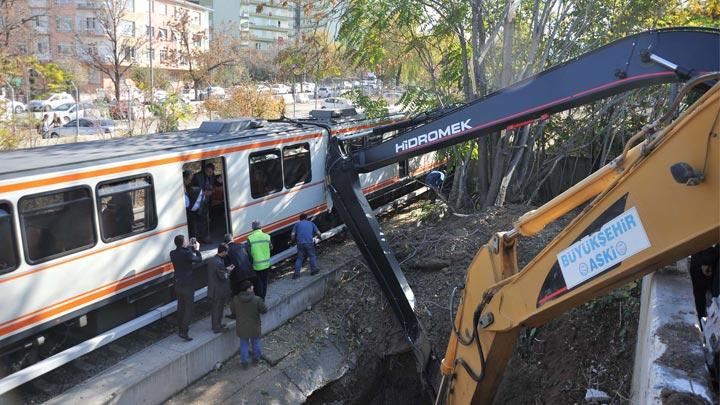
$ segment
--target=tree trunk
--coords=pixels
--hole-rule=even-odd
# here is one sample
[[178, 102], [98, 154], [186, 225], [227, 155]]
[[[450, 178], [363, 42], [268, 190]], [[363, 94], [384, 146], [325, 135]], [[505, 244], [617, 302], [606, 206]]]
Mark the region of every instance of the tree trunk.
[[116, 101], [119, 103], [121, 99], [120, 94], [121, 76], [118, 68], [116, 67], [115, 71], [114, 72], [114, 79], [112, 80], [114, 85]]
[[460, 44], [461, 49], [462, 65], [462, 78], [463, 92], [466, 102], [472, 101], [473, 97], [473, 93], [471, 87], [470, 75], [469, 68], [469, 55], [467, 47], [467, 41], [464, 34], [464, 30], [460, 27], [458, 27], [458, 37]]
[[530, 131], [529, 132], [530, 126], [525, 126], [522, 130], [522, 134], [518, 143], [517, 148], [511, 160], [508, 168], [500, 183], [498, 194], [495, 203], [496, 206], [501, 207], [504, 205], [509, 184], [513, 176], [515, 170], [527, 146], [526, 143], [528, 139]]

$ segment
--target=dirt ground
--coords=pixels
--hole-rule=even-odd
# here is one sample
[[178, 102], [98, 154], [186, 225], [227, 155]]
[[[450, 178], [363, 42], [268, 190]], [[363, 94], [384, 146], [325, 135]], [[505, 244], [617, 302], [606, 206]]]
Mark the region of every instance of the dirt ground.
[[[541, 328], [522, 331], [515, 351], [496, 396], [496, 403], [530, 404], [582, 403], [587, 388], [595, 388], [606, 392], [615, 404], [628, 402], [639, 305], [639, 287], [634, 283], [569, 312]], [[356, 257], [343, 268], [337, 289], [313, 310], [320, 311], [330, 322], [332, 335], [352, 353], [353, 370], [340, 380], [317, 392], [308, 402], [312, 404], [329, 403], [373, 404], [396, 403], [430, 403], [420, 384], [412, 355], [404, 352], [403, 334], [378, 286], [349, 237], [319, 252], [338, 256], [338, 261]], [[441, 359], [450, 333], [449, 300], [453, 288], [463, 281], [466, 270], [475, 253], [495, 232], [511, 229], [513, 220], [533, 207], [512, 205], [468, 217], [451, 216], [439, 206], [420, 201], [404, 208], [382, 224], [416, 297], [416, 309], [438, 355]], [[524, 266], [569, 220], [563, 219], [549, 226], [537, 237], [520, 239], [518, 249], [520, 266]]]

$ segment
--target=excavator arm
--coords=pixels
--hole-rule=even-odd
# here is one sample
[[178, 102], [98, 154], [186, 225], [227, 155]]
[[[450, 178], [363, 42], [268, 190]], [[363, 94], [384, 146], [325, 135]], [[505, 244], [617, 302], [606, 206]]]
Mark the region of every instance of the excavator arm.
[[[521, 326], [542, 324], [563, 311], [665, 263], [717, 240], [718, 220], [710, 214], [712, 204], [718, 205], [717, 178], [706, 172], [702, 182], [697, 179], [698, 155], [708, 151], [706, 170], [717, 169], [717, 142], [705, 129], [704, 134], [687, 135], [667, 150], [664, 140], [653, 146], [637, 146], [612, 165], [603, 169], [537, 211], [526, 216], [508, 235], [497, 234], [476, 256], [468, 272], [447, 352], [440, 368], [414, 310], [414, 295], [361, 189], [358, 174], [430, 152], [593, 101], [639, 87], [695, 79], [693, 87], [709, 89], [718, 78], [706, 73], [720, 71], [720, 31], [692, 27], [650, 31], [624, 38], [464, 106], [371, 130], [367, 135], [399, 130], [395, 136], [375, 146], [350, 152], [340, 137], [329, 137], [325, 181], [334, 207], [349, 229], [407, 335], [424, 381], [432, 394], [456, 403], [491, 401]], [[597, 195], [601, 195], [539, 255], [519, 273], [515, 257], [515, 237], [519, 234], [531, 235], [556, 218]], [[586, 244], [599, 245], [601, 236], [592, 236], [606, 228], [622, 230], [624, 235], [646, 235], [646, 243], [639, 244], [624, 240], [601, 263], [579, 270], [579, 255], [587, 250]], [[673, 164], [685, 162], [672, 171], [697, 187], [659, 181]], [[643, 177], [629, 174], [644, 168], [659, 151], [667, 151]], [[708, 213], [707, 219], [675, 224], [697, 212]], [[664, 225], [654, 219], [680, 210], [685, 211]], [[604, 246], [617, 239], [606, 235]], [[570, 280], [572, 268], [581, 275]], [[436, 372], [441, 368], [443, 377], [440, 383]], [[704, 190], [695, 202], [695, 190]], [[707, 145], [701, 151], [690, 146]], [[679, 138], [653, 135], [658, 139]], [[624, 189], [616, 186], [626, 180]], [[687, 207], [689, 200], [698, 207]], [[650, 202], [662, 199], [663, 205]], [[677, 233], [684, 228], [688, 235]]]
[[[511, 232], [497, 234], [477, 253], [468, 270], [453, 329], [443, 363], [443, 386], [439, 395], [449, 403], [490, 403], [512, 353], [520, 328], [541, 326], [566, 311], [668, 264], [720, 241], [720, 137], [720, 84], [715, 86], [671, 125], [653, 133], [647, 132], [647, 139], [607, 166], [581, 182], [536, 211], [520, 219]], [[527, 230], [529, 225], [536, 230], [580, 205], [593, 195], [597, 195], [572, 222], [519, 272], [516, 257], [517, 235], [535, 233]]]

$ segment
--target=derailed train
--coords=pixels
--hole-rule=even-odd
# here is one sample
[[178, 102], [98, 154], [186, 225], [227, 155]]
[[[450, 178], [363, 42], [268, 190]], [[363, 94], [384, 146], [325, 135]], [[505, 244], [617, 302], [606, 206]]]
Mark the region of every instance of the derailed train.
[[[49, 355], [45, 337], [84, 339], [109, 329], [172, 300], [172, 269], [168, 254], [175, 234], [187, 234], [187, 218], [184, 203], [183, 170], [198, 172], [205, 163], [215, 164], [218, 186], [213, 194], [210, 223], [212, 239], [217, 242], [227, 232], [242, 240], [249, 234], [252, 220], [261, 220], [265, 231], [272, 234], [277, 248], [287, 243], [287, 232], [302, 211], [315, 217], [328, 229], [336, 220], [327, 207], [325, 185], [325, 161], [328, 136], [340, 136], [400, 120], [401, 115], [379, 119], [345, 119], [328, 122], [326, 126], [252, 120], [208, 121], [197, 130], [0, 152], [0, 325], [0, 354], [7, 360], [21, 355], [24, 360]], [[374, 204], [385, 203], [418, 187], [413, 180], [440, 165], [430, 153], [362, 175], [362, 188]], [[371, 136], [356, 139], [362, 145], [382, 141]], [[203, 271], [197, 271], [197, 287], [204, 285]], [[209, 244], [202, 246], [208, 256], [214, 246]], [[118, 221], [130, 221], [123, 227], [116, 226]]]

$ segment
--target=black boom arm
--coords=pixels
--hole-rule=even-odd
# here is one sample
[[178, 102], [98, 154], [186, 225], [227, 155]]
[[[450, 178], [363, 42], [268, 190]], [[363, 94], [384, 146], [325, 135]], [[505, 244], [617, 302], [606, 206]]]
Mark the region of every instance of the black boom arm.
[[[382, 143], [348, 154], [338, 136], [329, 139], [326, 168], [328, 188], [334, 207], [350, 230], [369, 267], [378, 281], [396, 316], [400, 321], [414, 350], [419, 369], [432, 389], [438, 383], [434, 376], [438, 364], [414, 310], [414, 296], [362, 191], [358, 175], [416, 156], [434, 151], [518, 124], [636, 88], [664, 83], [682, 81], [702, 73], [720, 71], [720, 31], [700, 28], [675, 28], [645, 32], [622, 39], [590, 52], [473, 102], [439, 115], [430, 115], [419, 120], [407, 122], [405, 131]], [[399, 126], [394, 124], [385, 131], [397, 130]], [[384, 129], [378, 128], [373, 133], [381, 133]]]

